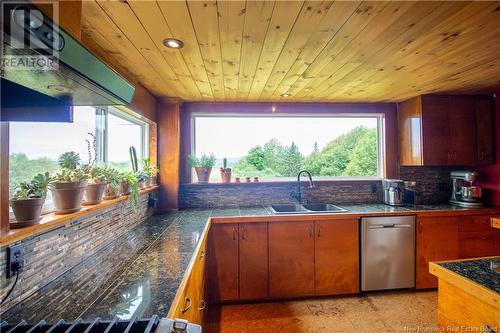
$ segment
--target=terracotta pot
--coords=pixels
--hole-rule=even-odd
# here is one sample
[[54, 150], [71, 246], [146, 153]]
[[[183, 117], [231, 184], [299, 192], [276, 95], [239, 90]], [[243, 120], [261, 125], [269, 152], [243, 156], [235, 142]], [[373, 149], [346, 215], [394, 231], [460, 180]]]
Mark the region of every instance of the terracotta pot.
[[55, 214], [66, 214], [75, 212], [81, 209], [82, 200], [87, 186], [87, 181], [82, 182], [60, 183], [54, 183], [51, 188], [55, 210]]
[[41, 213], [42, 207], [45, 201], [45, 197], [41, 198], [17, 199], [10, 200], [10, 206], [11, 206], [17, 222], [11, 222], [10, 225], [11, 228], [19, 228], [31, 225], [37, 224], [41, 219]]
[[89, 184], [86, 189], [85, 192], [83, 205], [94, 205], [98, 204], [102, 202], [105, 189], [107, 185], [108, 184], [102, 183], [99, 183], [95, 184]]
[[208, 183], [210, 176], [212, 168], [206, 168], [196, 167], [195, 170], [197, 175], [198, 181], [198, 183]]
[[103, 198], [105, 200], [109, 200], [117, 198], [120, 194], [120, 187], [115, 188], [111, 187], [108, 183], [108, 185], [106, 185]]
[[222, 183], [231, 183], [231, 178], [232, 172], [230, 171], [221, 171], [221, 179]]
[[142, 181], [140, 181], [138, 182], [138, 186], [139, 190], [145, 189], [147, 187], [146, 184], [146, 180]]
[[121, 182], [120, 191], [122, 195], [127, 195], [131, 193], [131, 189], [130, 184], [128, 181], [125, 180]]

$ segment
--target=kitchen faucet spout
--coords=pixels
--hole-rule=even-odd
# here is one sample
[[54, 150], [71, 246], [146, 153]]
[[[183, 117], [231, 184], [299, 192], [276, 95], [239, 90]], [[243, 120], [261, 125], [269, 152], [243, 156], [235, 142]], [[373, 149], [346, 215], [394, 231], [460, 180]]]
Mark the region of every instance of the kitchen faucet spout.
[[297, 178], [297, 192], [293, 192], [291, 193], [291, 197], [295, 198], [300, 205], [302, 202], [301, 185], [300, 181], [302, 174], [306, 174], [308, 176], [309, 180], [309, 188], [313, 188], [314, 186], [314, 184], [311, 173], [309, 171], [305, 170], [302, 170], [298, 173]]

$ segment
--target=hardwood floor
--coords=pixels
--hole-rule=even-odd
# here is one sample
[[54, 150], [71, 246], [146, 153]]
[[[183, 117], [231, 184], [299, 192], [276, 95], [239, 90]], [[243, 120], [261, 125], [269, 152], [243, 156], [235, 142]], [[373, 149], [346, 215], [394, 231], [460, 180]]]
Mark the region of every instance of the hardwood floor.
[[211, 324], [207, 331], [211, 333], [219, 332], [221, 333], [272, 332], [300, 333], [311, 332], [417, 332], [418, 328], [431, 330], [436, 327], [437, 291], [414, 292], [410, 291], [392, 291], [388, 292], [376, 292], [358, 296], [338, 297], [252, 304], [224, 305], [212, 315], [220, 319], [217, 324]]

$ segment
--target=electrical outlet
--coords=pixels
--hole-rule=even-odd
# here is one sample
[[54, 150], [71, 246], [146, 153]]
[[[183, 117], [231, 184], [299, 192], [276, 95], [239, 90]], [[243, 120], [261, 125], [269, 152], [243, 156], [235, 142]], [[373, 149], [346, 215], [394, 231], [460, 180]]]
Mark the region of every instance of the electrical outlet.
[[376, 183], [372, 183], [371, 186], [371, 193], [377, 193], [378, 189], [377, 190], [377, 185]]
[[18, 244], [16, 245], [12, 245], [7, 248], [7, 268], [6, 277], [9, 278], [19, 271], [20, 273], [23, 269], [24, 265], [24, 248], [22, 244]]

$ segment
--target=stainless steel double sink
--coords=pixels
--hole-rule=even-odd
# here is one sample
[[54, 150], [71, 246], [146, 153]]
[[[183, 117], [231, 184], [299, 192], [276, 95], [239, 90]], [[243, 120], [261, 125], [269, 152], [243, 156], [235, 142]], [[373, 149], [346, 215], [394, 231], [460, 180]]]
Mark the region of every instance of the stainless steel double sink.
[[304, 214], [327, 213], [335, 213], [346, 212], [347, 210], [341, 207], [332, 204], [316, 203], [310, 204], [278, 204], [269, 206], [273, 214]]

